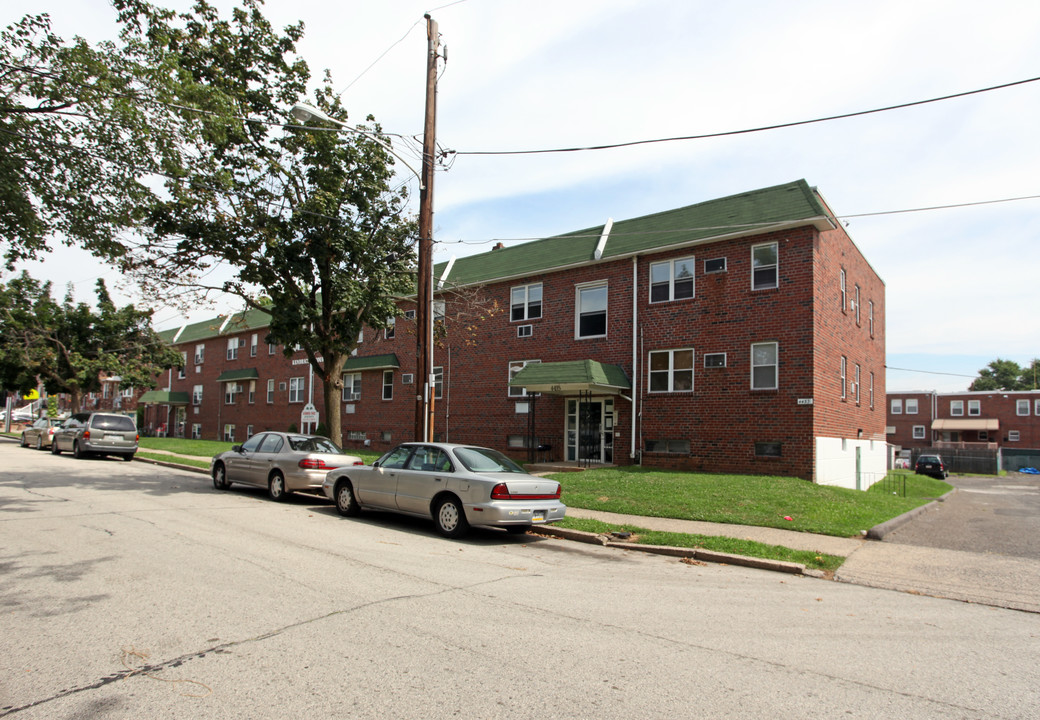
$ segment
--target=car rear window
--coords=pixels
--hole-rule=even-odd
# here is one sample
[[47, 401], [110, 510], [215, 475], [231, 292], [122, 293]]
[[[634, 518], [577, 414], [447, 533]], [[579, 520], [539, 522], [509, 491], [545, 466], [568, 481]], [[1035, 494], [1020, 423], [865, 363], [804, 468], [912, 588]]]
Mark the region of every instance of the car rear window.
[[312, 452], [338, 454], [343, 454], [343, 451], [330, 440], [324, 437], [313, 437], [289, 436], [288, 440], [291, 448], [295, 451], [300, 452]]
[[121, 432], [132, 432], [136, 430], [136, 426], [131, 418], [126, 416], [95, 416], [91, 422], [91, 427], [107, 430], [111, 430]]
[[478, 473], [482, 472], [493, 473], [516, 473], [525, 474], [524, 470], [511, 460], [500, 452], [486, 448], [470, 447], [458, 448], [454, 451], [456, 456], [469, 471]]

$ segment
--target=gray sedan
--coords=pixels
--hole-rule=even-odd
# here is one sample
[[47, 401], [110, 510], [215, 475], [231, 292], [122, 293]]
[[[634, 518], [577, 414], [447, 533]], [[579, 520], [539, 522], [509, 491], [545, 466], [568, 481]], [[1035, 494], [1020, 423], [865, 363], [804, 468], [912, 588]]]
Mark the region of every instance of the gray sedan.
[[42, 418], [37, 420], [31, 425], [22, 430], [21, 437], [21, 447], [33, 447], [38, 450], [51, 447], [55, 431], [61, 424], [61, 420], [54, 418]]
[[242, 444], [233, 446], [231, 450], [216, 455], [211, 461], [211, 471], [214, 487], [223, 490], [236, 483], [266, 488], [271, 498], [280, 501], [295, 491], [319, 492], [326, 473], [338, 467], [363, 464], [361, 458], [346, 454], [327, 437], [277, 432], [264, 432], [252, 437]]
[[335, 502], [340, 515], [352, 516], [364, 509], [387, 510], [434, 520], [438, 532], [447, 537], [459, 537], [472, 525], [501, 527], [512, 533], [522, 533], [533, 526], [563, 519], [567, 508], [560, 502], [561, 488], [558, 482], [528, 474], [518, 465], [498, 451], [480, 447], [442, 443], [407, 443], [394, 448], [370, 466], [344, 467], [329, 473], [322, 487], [326, 496]]

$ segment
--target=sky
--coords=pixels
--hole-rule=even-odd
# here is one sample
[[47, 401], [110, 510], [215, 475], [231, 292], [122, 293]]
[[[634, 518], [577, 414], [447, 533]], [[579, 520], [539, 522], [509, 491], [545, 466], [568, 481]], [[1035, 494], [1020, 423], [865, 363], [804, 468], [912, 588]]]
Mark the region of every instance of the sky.
[[[372, 114], [387, 132], [422, 137], [425, 94], [426, 11], [436, 20], [447, 55], [438, 83], [437, 142], [458, 153], [434, 180], [435, 262], [533, 238], [550, 236], [804, 178], [819, 189], [886, 286], [887, 390], [964, 391], [979, 370], [998, 357], [1026, 364], [1040, 354], [1037, 272], [1040, 267], [1040, 198], [984, 203], [1040, 195], [1040, 82], [853, 118], [720, 138], [660, 143], [611, 150], [527, 155], [468, 155], [464, 153], [574, 147], [731, 131], [822, 118], [962, 93], [1040, 77], [1040, 4], [1034, 0], [837, 2], [741, 0], [725, 3], [690, 0], [433, 0], [423, 3], [410, 0], [268, 0], [263, 13], [279, 28], [302, 19], [307, 31], [297, 49], [318, 79], [327, 67], [354, 120]], [[22, 264], [34, 277], [52, 280], [58, 296], [71, 281], [77, 299], [92, 301], [95, 280], [103, 276], [119, 302], [135, 300], [116, 272], [78, 251], [60, 246], [42, 262]], [[37, 0], [32, 10], [51, 14], [55, 33], [95, 41], [115, 37], [114, 11], [105, 0]], [[242, 308], [229, 299], [186, 316], [168, 308], [156, 308], [155, 325], [162, 329]], [[0, 13], [4, 26], [18, 19], [21, 10], [8, 4]], [[418, 183], [411, 178], [412, 212], [418, 212]], [[157, 3], [183, 10], [188, 2], [167, 0]], [[233, 3], [215, 0], [225, 12]]]

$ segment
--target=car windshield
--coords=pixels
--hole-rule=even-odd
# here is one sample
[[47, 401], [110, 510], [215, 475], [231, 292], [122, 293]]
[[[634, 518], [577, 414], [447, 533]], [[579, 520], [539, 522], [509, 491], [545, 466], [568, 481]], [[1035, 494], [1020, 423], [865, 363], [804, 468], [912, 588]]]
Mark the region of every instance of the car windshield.
[[515, 473], [526, 474], [524, 470], [514, 462], [500, 452], [491, 449], [474, 447], [455, 448], [454, 454], [469, 471], [477, 473]]
[[312, 452], [338, 454], [343, 454], [343, 451], [328, 438], [317, 436], [313, 437], [289, 435], [287, 439], [292, 450], [299, 452]]
[[107, 430], [122, 432], [131, 432], [136, 430], [133, 420], [127, 416], [114, 416], [95, 416], [91, 423], [92, 427]]

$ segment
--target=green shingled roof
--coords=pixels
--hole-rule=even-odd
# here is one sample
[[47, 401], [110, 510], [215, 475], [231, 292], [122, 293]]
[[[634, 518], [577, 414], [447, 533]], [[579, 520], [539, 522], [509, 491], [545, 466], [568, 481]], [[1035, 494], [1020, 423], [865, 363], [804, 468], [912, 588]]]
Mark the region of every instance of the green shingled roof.
[[217, 377], [217, 382], [225, 382], [249, 379], [258, 379], [258, 371], [254, 368], [242, 368], [244, 369], [229, 370], [222, 373]]
[[616, 392], [631, 389], [631, 384], [623, 369], [618, 366], [587, 359], [575, 361], [539, 363], [529, 363], [508, 382], [510, 386], [524, 387], [530, 392], [570, 394], [585, 390], [592, 390], [604, 392]]
[[393, 353], [362, 357], [352, 357], [347, 360], [344, 367], [344, 371], [357, 372], [357, 371], [379, 369], [398, 369], [400, 366], [397, 356]]
[[[768, 231], [780, 227], [818, 223], [821, 228], [827, 227], [827, 212], [817, 195], [803, 179], [791, 183], [739, 194], [633, 219], [614, 222], [602, 255], [604, 261], [674, 246], [679, 246]], [[448, 285], [468, 285], [547, 272], [564, 267], [592, 263], [604, 227], [603, 225], [455, 260], [446, 281]], [[440, 281], [446, 262], [435, 267], [434, 275]]]
[[160, 391], [155, 390], [145, 392], [138, 400], [139, 404], [187, 405], [189, 402], [189, 393], [180, 391]]

